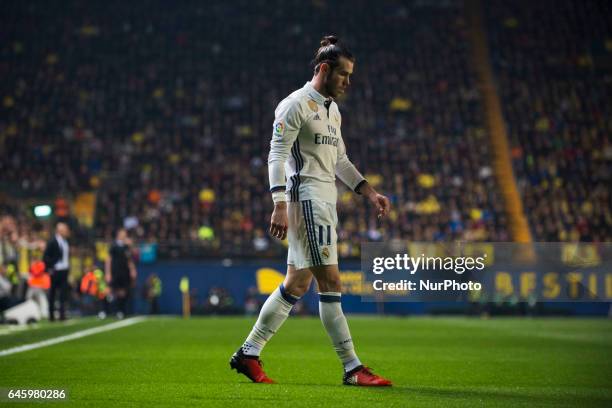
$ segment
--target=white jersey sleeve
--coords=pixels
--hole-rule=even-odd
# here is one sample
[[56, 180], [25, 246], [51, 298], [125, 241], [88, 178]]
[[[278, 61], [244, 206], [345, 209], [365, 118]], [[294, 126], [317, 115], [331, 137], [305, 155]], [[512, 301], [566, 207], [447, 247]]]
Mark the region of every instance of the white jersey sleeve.
[[275, 118], [272, 137], [268, 159], [268, 166], [270, 189], [275, 203], [281, 201], [286, 201], [285, 191], [286, 187], [285, 164], [302, 125], [303, 117], [299, 100], [290, 97], [285, 99], [280, 103], [275, 111]]
[[349, 159], [346, 153], [346, 148], [342, 138], [340, 138], [337, 150], [337, 159], [335, 171], [338, 178], [351, 189], [357, 192], [357, 188], [366, 180]]

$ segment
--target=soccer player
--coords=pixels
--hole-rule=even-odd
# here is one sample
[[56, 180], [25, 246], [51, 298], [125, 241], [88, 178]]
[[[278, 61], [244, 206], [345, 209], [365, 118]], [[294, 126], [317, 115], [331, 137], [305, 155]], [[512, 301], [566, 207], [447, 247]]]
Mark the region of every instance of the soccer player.
[[365, 196], [377, 209], [379, 218], [388, 214], [390, 207], [389, 198], [377, 193], [348, 159], [341, 133], [341, 116], [334, 99], [344, 93], [349, 86], [355, 59], [346, 47], [334, 36], [325, 36], [313, 60], [314, 74], [312, 80], [283, 100], [276, 109], [268, 163], [270, 185], [274, 206], [269, 233], [281, 240], [288, 236], [289, 246], [287, 262], [288, 266], [285, 280], [267, 299], [253, 328], [243, 344], [230, 360], [230, 366], [246, 376], [254, 382], [274, 383], [263, 371], [259, 355], [266, 344], [286, 320], [292, 307], [309, 288], [314, 275], [318, 285], [320, 318], [344, 367], [343, 383], [347, 385], [370, 386], [389, 386], [391, 382], [375, 374], [363, 365], [355, 352], [349, 328], [341, 307], [341, 286], [337, 255], [336, 176], [357, 193]]

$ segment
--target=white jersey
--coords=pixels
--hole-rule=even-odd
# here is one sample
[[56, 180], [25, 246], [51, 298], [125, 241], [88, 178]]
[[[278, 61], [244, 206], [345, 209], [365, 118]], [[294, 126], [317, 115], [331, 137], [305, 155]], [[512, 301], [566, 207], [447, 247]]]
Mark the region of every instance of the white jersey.
[[[268, 159], [270, 187], [275, 202], [288, 200], [294, 202], [308, 200], [313, 200], [336, 203], [337, 193], [335, 183], [336, 175], [349, 187], [353, 190], [357, 189], [365, 180], [348, 158], [341, 133], [341, 116], [336, 103], [317, 92], [308, 81], [304, 87], [293, 92], [279, 104], [276, 110], [270, 151]], [[285, 196], [279, 193], [285, 191]]]

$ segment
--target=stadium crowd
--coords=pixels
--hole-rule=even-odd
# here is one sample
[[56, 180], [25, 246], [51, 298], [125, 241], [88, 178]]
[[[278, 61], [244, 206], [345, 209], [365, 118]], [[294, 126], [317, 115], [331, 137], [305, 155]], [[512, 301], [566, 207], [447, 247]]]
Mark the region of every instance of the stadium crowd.
[[513, 166], [522, 195], [534, 239], [538, 241], [581, 241], [612, 242], [612, 197], [610, 193], [612, 182], [612, 64], [612, 24], [610, 18], [612, 8], [609, 2], [601, 1], [580, 2], [575, 0], [526, 2], [509, 2], [496, 0], [486, 3], [489, 39], [512, 150]]
[[[109, 242], [116, 228], [125, 225], [139, 242], [158, 243], [161, 255], [282, 255], [284, 248], [266, 233], [271, 209], [266, 162], [275, 105], [312, 76], [309, 60], [322, 34], [333, 32], [349, 44], [357, 58], [352, 88], [339, 103], [343, 116], [343, 136], [352, 160], [378, 190], [390, 195], [394, 207], [389, 219], [379, 224], [372, 209], [358, 196], [339, 186], [339, 254], [343, 257], [359, 255], [360, 242], [387, 239], [493, 241], [510, 241], [504, 206], [491, 166], [491, 152], [484, 124], [482, 104], [470, 58], [468, 31], [461, 1], [371, 2], [363, 0], [351, 2], [351, 19], [343, 18], [343, 3], [322, 1], [304, 2], [183, 2], [180, 7], [164, 1], [149, 1], [145, 7], [115, 0], [101, 4], [69, 1], [61, 9], [43, 1], [5, 4], [0, 26], [2, 36], [0, 142], [2, 185], [15, 187], [29, 194], [72, 194], [89, 189], [98, 192], [94, 235]], [[545, 17], [546, 30], [538, 31], [538, 13], [496, 1], [488, 7], [489, 33], [512, 141], [514, 164], [535, 238], [542, 240], [610, 240], [609, 156], [609, 88], [594, 86], [602, 80], [581, 53], [576, 34], [565, 31], [574, 19], [586, 18], [590, 5], [575, 15], [561, 14], [568, 25], [556, 27], [552, 17]], [[606, 26], [592, 25], [593, 41], [605, 39]], [[564, 46], [555, 47], [550, 40], [564, 33]], [[544, 4], [528, 10], [545, 10]]]
[[322, 33], [334, 31], [350, 45], [357, 57], [353, 87], [345, 100], [338, 101], [344, 116], [343, 134], [352, 160], [380, 190], [390, 194], [395, 208], [389, 220], [378, 225], [370, 208], [361, 204], [361, 198], [343, 189], [339, 200], [341, 255], [358, 255], [360, 241], [399, 238], [417, 240], [508, 240], [506, 221], [489, 162], [490, 157], [474, 75], [469, 67], [465, 20], [460, 14], [461, 3], [451, 1], [439, 4], [386, 2], [374, 8], [366, 0], [351, 3], [351, 19], [337, 18], [343, 6], [335, 2], [313, 2], [261, 4], [246, 1], [201, 3], [191, 2], [178, 7], [164, 2], [151, 2], [143, 14], [136, 6], [116, 1], [103, 7], [75, 2], [60, 10], [43, 1], [10, 5], [13, 18], [2, 23], [4, 63], [0, 67], [4, 99], [1, 132], [6, 160], [0, 165], [4, 180], [31, 192], [97, 190], [96, 235], [109, 240], [114, 228], [124, 223], [141, 241], [158, 242], [172, 254], [199, 253], [244, 255], [282, 252], [282, 246], [271, 242], [266, 230], [272, 204], [268, 193], [266, 160], [275, 106], [284, 96], [310, 78], [309, 57]]

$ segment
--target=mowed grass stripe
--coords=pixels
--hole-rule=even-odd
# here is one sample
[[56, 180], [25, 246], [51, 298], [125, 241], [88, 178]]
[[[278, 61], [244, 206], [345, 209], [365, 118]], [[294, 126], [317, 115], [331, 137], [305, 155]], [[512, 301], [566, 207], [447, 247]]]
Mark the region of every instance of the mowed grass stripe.
[[[259, 406], [273, 404], [280, 407], [323, 406], [381, 407], [498, 406], [502, 407], [565, 406], [612, 406], [611, 364], [612, 343], [588, 345], [547, 337], [530, 338], [526, 333], [557, 332], [563, 328], [570, 333], [581, 332], [607, 336], [612, 327], [607, 321], [525, 319], [497, 320], [418, 318], [348, 318], [360, 359], [394, 381], [394, 387], [384, 390], [341, 386], [342, 369], [319, 319], [291, 317], [268, 345], [262, 355], [267, 373], [279, 382], [278, 386], [254, 384], [229, 369], [228, 358], [241, 343], [255, 321], [254, 318], [235, 318], [149, 319], [146, 323], [0, 359], [0, 387], [66, 387], [71, 391], [67, 405], [90, 407], [125, 406]], [[516, 335], [499, 329], [499, 325], [524, 329]]]

